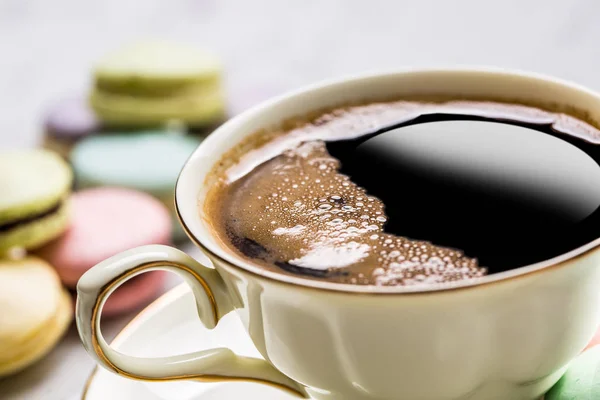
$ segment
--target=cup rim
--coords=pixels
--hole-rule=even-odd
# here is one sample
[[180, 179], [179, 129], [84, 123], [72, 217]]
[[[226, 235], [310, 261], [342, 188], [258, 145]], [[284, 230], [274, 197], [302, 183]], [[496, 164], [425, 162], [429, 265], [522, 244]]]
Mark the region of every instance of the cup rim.
[[178, 221], [191, 241], [209, 256], [218, 260], [224, 265], [276, 283], [331, 292], [353, 293], [369, 295], [404, 295], [427, 294], [478, 288], [513, 280], [564, 267], [596, 250], [600, 245], [600, 237], [575, 249], [550, 259], [481, 277], [453, 282], [431, 285], [394, 286], [356, 285], [309, 279], [271, 271], [234, 257], [224, 249], [202, 241], [192, 230], [185, 220], [180, 208], [179, 190], [184, 172], [190, 167], [190, 163], [207, 147], [207, 142], [219, 141], [219, 132], [231, 131], [243, 123], [257, 117], [274, 105], [330, 87], [366, 79], [383, 78], [390, 76], [414, 73], [483, 73], [524, 78], [552, 83], [598, 98], [599, 94], [579, 84], [544, 74], [520, 70], [486, 66], [457, 67], [453, 66], [428, 68], [416, 67], [351, 75], [338, 78], [325, 80], [285, 93], [262, 102], [230, 119], [214, 131], [206, 140], [201, 143], [188, 159], [179, 173], [175, 187], [175, 210]]

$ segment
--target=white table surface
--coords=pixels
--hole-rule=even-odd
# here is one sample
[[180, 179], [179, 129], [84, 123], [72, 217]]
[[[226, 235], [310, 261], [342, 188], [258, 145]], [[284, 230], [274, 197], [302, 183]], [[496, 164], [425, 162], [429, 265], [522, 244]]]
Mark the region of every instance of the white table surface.
[[[40, 122], [48, 106], [58, 97], [86, 91], [90, 80], [90, 68], [100, 56], [124, 43], [146, 38], [163, 38], [189, 42], [211, 49], [223, 58], [226, 68], [226, 81], [232, 114], [272, 95], [321, 79], [359, 72], [409, 66], [454, 65], [491, 65], [533, 70], [569, 79], [600, 90], [600, 2], [596, 0], [369, 0], [140, 0], [136, 1], [106, 0], [93, 2], [77, 0], [0, 0], [0, 149], [36, 145], [41, 137]], [[59, 346], [42, 361], [18, 375], [0, 381], [0, 400], [27, 399], [61, 400], [78, 398], [93, 364], [81, 346], [75, 331], [71, 329]], [[106, 323], [105, 332], [111, 337], [130, 319], [131, 315]]]

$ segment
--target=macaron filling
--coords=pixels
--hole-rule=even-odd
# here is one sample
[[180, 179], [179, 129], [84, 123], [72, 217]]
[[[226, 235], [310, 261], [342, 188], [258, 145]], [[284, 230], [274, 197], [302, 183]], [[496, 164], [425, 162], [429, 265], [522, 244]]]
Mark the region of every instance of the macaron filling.
[[19, 219], [2, 224], [0, 224], [0, 232], [6, 232], [13, 229], [29, 223], [37, 221], [52, 215], [58, 213], [63, 205], [64, 201], [60, 200], [59, 202], [47, 209], [43, 211], [20, 218]]
[[154, 81], [149, 86], [148, 82], [144, 82], [139, 79], [132, 78], [117, 82], [106, 80], [96, 80], [96, 90], [104, 93], [131, 97], [132, 96], [157, 97], [174, 96], [195, 95], [199, 93], [212, 93], [221, 91], [221, 84], [219, 76], [202, 78], [194, 82], [188, 82], [184, 81], [178, 82], [166, 81], [168, 82]]

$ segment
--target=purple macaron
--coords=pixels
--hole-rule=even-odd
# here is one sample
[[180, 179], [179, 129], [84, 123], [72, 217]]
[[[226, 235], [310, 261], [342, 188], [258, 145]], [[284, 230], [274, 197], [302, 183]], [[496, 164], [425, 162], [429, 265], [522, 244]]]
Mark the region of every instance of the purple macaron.
[[101, 124], [89, 106], [86, 98], [82, 96], [65, 98], [57, 102], [49, 109], [44, 122], [45, 134], [44, 147], [51, 149], [68, 158], [71, 148], [78, 140], [88, 136], [97, 132], [101, 129]]

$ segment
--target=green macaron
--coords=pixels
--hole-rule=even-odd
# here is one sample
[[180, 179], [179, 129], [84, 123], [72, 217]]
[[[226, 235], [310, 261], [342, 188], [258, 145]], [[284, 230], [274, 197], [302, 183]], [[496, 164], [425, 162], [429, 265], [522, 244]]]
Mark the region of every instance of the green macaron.
[[39, 246], [55, 238], [65, 230], [68, 222], [67, 199], [70, 192], [72, 181], [72, 172], [67, 163], [57, 154], [48, 150], [37, 149], [0, 152], [0, 186], [2, 194], [0, 198], [0, 254], [16, 247], [29, 249]]
[[600, 399], [600, 346], [596, 346], [591, 349], [586, 351], [573, 361], [564, 375], [559, 381], [546, 395], [545, 400], [595, 400]]
[[148, 94], [169, 93], [183, 89], [195, 84], [203, 84], [219, 82], [222, 69], [220, 61], [213, 55], [202, 51], [194, 47], [182, 44], [163, 41], [147, 41], [133, 44], [122, 48], [108, 55], [97, 63], [95, 70], [95, 82], [98, 88], [113, 92]]
[[191, 127], [202, 127], [212, 125], [225, 118], [224, 96], [218, 91], [203, 90], [193, 91], [182, 94], [160, 97], [127, 96], [99, 90], [94, 90], [91, 95], [90, 101], [93, 108], [107, 126], [127, 128], [138, 127], [154, 127], [163, 125], [171, 121], [180, 121]]
[[218, 59], [193, 47], [172, 43], [158, 41], [139, 43], [119, 50], [107, 56], [97, 64], [94, 74], [94, 88], [90, 97], [90, 102], [94, 110], [106, 126], [135, 127], [156, 126], [174, 120], [182, 121], [190, 126], [203, 126], [210, 125], [223, 118], [225, 111], [225, 102], [221, 82], [222, 68]]

